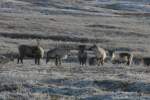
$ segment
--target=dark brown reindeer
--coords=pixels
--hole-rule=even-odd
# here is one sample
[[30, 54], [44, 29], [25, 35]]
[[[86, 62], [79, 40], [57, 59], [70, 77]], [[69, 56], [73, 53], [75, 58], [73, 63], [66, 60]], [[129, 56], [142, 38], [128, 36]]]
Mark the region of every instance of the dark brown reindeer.
[[144, 57], [140, 56], [138, 57], [134, 57], [133, 60], [134, 64], [138, 65], [143, 64], [145, 66], [150, 66], [150, 57]]
[[27, 45], [19, 45], [18, 49], [19, 53], [18, 58], [18, 64], [21, 60], [21, 63], [23, 63], [23, 59], [26, 57], [34, 58], [35, 60], [35, 64], [40, 64], [40, 59], [43, 58], [44, 54], [44, 49], [40, 46], [39, 45], [39, 40], [37, 40], [37, 45], [33, 46]]
[[150, 66], [150, 57], [139, 57], [141, 58], [136, 59], [138, 58], [134, 59], [136, 58], [132, 59], [134, 60], [134, 64], [138, 65], [143, 64], [145, 66]]
[[85, 50], [86, 46], [84, 45], [79, 45], [78, 49], [79, 47], [78, 55], [78, 59], [81, 66], [86, 65], [87, 57], [87, 52]]
[[61, 47], [57, 48], [51, 49], [47, 52], [46, 60], [46, 63], [48, 63], [50, 59], [54, 59], [55, 60], [55, 64], [56, 66], [61, 65], [62, 60], [63, 58], [67, 58], [68, 54], [70, 51], [71, 50], [64, 48], [59, 48]]
[[150, 57], [143, 57], [141, 60], [144, 65], [146, 66], [150, 66]]

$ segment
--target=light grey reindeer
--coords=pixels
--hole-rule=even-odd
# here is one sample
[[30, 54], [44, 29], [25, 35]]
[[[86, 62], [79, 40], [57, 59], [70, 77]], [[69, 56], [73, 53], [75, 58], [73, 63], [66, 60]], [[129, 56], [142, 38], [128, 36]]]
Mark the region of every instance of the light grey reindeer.
[[19, 53], [18, 58], [18, 64], [20, 60], [22, 64], [23, 62], [24, 57], [30, 57], [35, 59], [35, 64], [40, 64], [40, 59], [43, 58], [44, 54], [44, 50], [40, 45], [39, 40], [37, 40], [37, 45], [32, 46], [28, 45], [19, 45], [18, 49]]
[[55, 64], [56, 66], [61, 65], [62, 60], [61, 62], [62, 58], [67, 58], [68, 54], [70, 51], [69, 49], [57, 47], [57, 48], [50, 49], [47, 53], [46, 59], [46, 63], [48, 63], [50, 59], [54, 59], [55, 60]]
[[95, 44], [89, 49], [92, 50], [93, 50], [94, 54], [95, 54], [98, 66], [101, 64], [102, 65], [103, 65], [106, 58], [107, 57], [105, 49], [102, 48]]
[[112, 50], [111, 52], [110, 50], [110, 54], [112, 63], [116, 64], [115, 63], [121, 64], [119, 63], [126, 63], [126, 65], [131, 65], [132, 63], [133, 58], [133, 54], [130, 52], [118, 52], [118, 53]]

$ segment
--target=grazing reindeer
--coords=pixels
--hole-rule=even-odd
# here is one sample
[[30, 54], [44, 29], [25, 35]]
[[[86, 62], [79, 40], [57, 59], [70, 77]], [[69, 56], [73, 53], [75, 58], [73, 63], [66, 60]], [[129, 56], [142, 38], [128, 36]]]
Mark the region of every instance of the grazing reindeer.
[[142, 63], [146, 66], [150, 66], [150, 57], [143, 57], [142, 59]]
[[18, 54], [13, 52], [9, 50], [5, 53], [1, 55], [5, 57], [8, 59], [10, 60], [8, 61], [14, 61], [14, 60], [17, 56]]
[[140, 65], [142, 62], [142, 56], [140, 56], [134, 55], [133, 60], [132, 59], [133, 64], [138, 65]]
[[22, 64], [23, 62], [24, 57], [30, 57], [35, 59], [35, 64], [40, 64], [40, 58], [43, 58], [44, 54], [44, 49], [40, 46], [39, 45], [39, 40], [37, 40], [37, 46], [22, 45], [21, 44], [18, 48], [19, 53], [18, 58], [18, 64], [20, 60]]
[[116, 52], [111, 51], [110, 54], [112, 58], [111, 59], [112, 63], [120, 63], [118, 64], [122, 63], [126, 63], [127, 65], [131, 65], [133, 57], [133, 54], [132, 53], [124, 52], [114, 53]]
[[99, 67], [100, 64], [103, 65], [105, 60], [107, 56], [106, 57], [106, 52], [103, 48], [96, 46], [98, 45], [94, 45], [89, 49], [93, 50], [93, 51], [95, 54], [97, 61]]
[[150, 57], [141, 57], [135, 58], [134, 56], [133, 60], [134, 64], [139, 65], [139, 64], [143, 64], [145, 66], [150, 66]]
[[46, 63], [48, 63], [50, 59], [55, 59], [55, 64], [56, 66], [61, 65], [61, 62], [62, 58], [66, 58], [69, 52], [69, 50], [64, 48], [56, 48], [52, 49], [47, 52]]
[[78, 55], [78, 59], [80, 63], [80, 65], [83, 65], [81, 66], [86, 65], [87, 57], [87, 52], [85, 50], [85, 45], [80, 45], [79, 48]]

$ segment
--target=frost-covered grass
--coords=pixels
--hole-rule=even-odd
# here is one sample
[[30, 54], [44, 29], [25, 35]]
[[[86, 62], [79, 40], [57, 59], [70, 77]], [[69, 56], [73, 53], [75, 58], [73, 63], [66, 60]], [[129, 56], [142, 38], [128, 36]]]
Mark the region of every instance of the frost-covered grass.
[[140, 100], [146, 100], [150, 99], [149, 92], [150, 94], [149, 72], [148, 67], [138, 66], [133, 66], [135, 65], [130, 66], [120, 65], [112, 65], [111, 63], [107, 63], [103, 66], [86, 66], [82, 67], [80, 66], [76, 63], [65, 63], [64, 62], [62, 66], [55, 66], [50, 64], [50, 62], [47, 66], [43, 60], [41, 65], [34, 65], [32, 60], [25, 60], [24, 64], [16, 64], [16, 62], [10, 62], [4, 65], [1, 65], [0, 74], [0, 79], [1, 77], [0, 84], [0, 98], [4, 99], [16, 98], [14, 99], [21, 100], [19, 99], [27, 100], [25, 99], [33, 100], [37, 99], [42, 100], [50, 99], [51, 100], [50, 98], [58, 98], [55, 100], [81, 100], [97, 100], [102, 99], [115, 100], [120, 100], [124, 99], [133, 100], [138, 100], [140, 97]]

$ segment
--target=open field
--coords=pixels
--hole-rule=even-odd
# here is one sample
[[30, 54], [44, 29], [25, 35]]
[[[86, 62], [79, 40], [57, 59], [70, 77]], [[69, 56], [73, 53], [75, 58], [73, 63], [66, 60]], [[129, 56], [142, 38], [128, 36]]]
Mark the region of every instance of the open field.
[[[18, 53], [18, 45], [22, 44], [35, 45], [37, 37], [41, 39], [41, 45], [46, 51], [51, 48], [62, 45], [68, 45], [71, 49], [76, 51], [78, 44], [84, 44], [90, 47], [94, 42], [106, 49], [124, 48], [129, 49], [141, 55], [150, 57], [150, 21], [149, 16], [150, 6], [150, 2], [146, 0], [141, 1], [137, 0], [129, 1], [131, 0], [106, 0], [104, 3], [104, 0], [0, 0], [0, 53], [1, 55], [9, 53]], [[16, 58], [15, 61], [0, 61], [0, 99], [5, 100], [70, 100], [150, 100], [150, 72], [149, 68], [142, 65], [136, 65], [126, 66], [122, 64], [120, 65], [114, 65], [110, 62], [104, 64], [104, 66], [88, 66], [81, 67], [78, 62], [68, 62], [68, 60], [63, 62], [62, 66], [56, 66], [51, 63], [46, 64], [44, 58], [41, 65], [35, 65], [33, 60], [25, 60], [24, 64], [17, 64]], [[76, 61], [78, 60], [74, 57]]]

